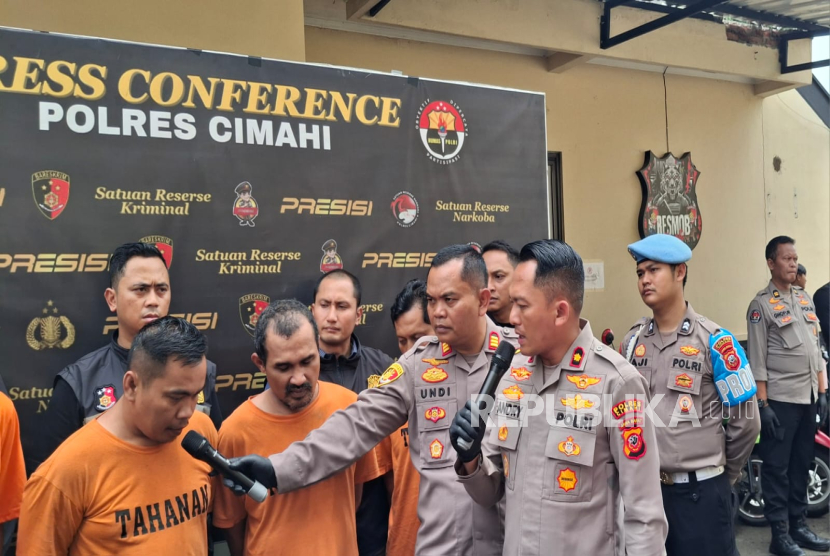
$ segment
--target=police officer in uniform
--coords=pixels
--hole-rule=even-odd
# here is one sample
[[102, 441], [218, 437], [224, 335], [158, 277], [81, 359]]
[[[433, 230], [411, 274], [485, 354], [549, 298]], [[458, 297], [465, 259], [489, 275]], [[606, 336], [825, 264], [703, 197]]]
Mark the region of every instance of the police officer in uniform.
[[804, 553], [799, 547], [820, 551], [830, 551], [830, 539], [821, 538], [808, 528], [804, 514], [807, 507], [807, 488], [809, 467], [814, 456], [814, 439], [817, 415], [823, 421], [827, 415], [826, 385], [819, 345], [819, 322], [812, 299], [800, 288], [791, 286], [797, 274], [797, 255], [794, 239], [778, 235], [767, 243], [765, 257], [772, 276], [767, 287], [759, 292], [750, 303], [747, 312], [749, 357], [758, 387], [758, 400], [762, 425], [762, 436], [759, 449], [762, 458], [761, 483], [764, 502], [764, 514], [772, 528], [771, 554], [797, 556]]
[[[732, 517], [731, 486], [738, 478], [760, 430], [760, 421], [754, 395], [756, 388], [746, 355], [737, 340], [731, 333], [696, 313], [684, 296], [688, 260], [693, 256], [690, 247], [673, 235], [655, 234], [628, 246], [629, 253], [635, 258], [640, 296], [653, 313], [653, 318], [643, 318], [634, 325], [621, 344], [621, 350], [648, 381], [655, 418], [663, 423], [655, 428], [659, 449], [663, 504], [669, 527], [666, 548], [669, 556], [686, 555], [731, 556], [738, 555]], [[722, 423], [727, 415], [729, 420], [725, 428]]]
[[[427, 282], [428, 314], [437, 336], [425, 336], [378, 377], [376, 387], [363, 391], [354, 404], [332, 416], [322, 427], [314, 431], [302, 442], [293, 444], [284, 452], [265, 458], [254, 455], [232, 459], [231, 466], [282, 494], [319, 482], [349, 466], [391, 433], [408, 422], [411, 459], [420, 474], [418, 516], [421, 522], [416, 541], [416, 554], [458, 556], [485, 556], [501, 554], [503, 538], [500, 515], [496, 507], [484, 508], [473, 503], [457, 481], [453, 466], [456, 456], [449, 437], [449, 427], [458, 407], [479, 391], [488, 371], [491, 357], [502, 339], [515, 340], [515, 336], [509, 337], [486, 316], [489, 300], [486, 266], [480, 254], [470, 245], [453, 245], [440, 250], [433, 259]], [[238, 493], [243, 489], [227, 482]]]
[[[589, 322], [580, 318], [584, 292], [584, 272], [581, 258], [568, 244], [552, 240], [543, 240], [524, 245], [509, 294], [514, 303], [510, 319], [519, 335], [520, 350], [497, 387], [495, 405], [487, 427], [472, 415], [470, 400], [456, 416], [449, 432], [459, 458], [454, 467], [467, 492], [480, 505], [488, 509], [506, 497], [504, 554], [614, 555], [617, 536], [623, 534], [615, 524], [621, 494], [625, 507], [625, 544], [629, 555], [647, 556], [663, 554], [667, 527], [661, 502], [658, 453], [653, 425], [646, 415], [647, 383], [621, 356], [594, 339]], [[458, 443], [462, 438], [470, 447]]]
[[[144, 325], [168, 314], [171, 296], [168, 270], [162, 254], [154, 245], [142, 243], [128, 243], [117, 247], [110, 260], [110, 287], [106, 289], [104, 296], [111, 311], [116, 312], [118, 327], [107, 345], [86, 355], [64, 369], [55, 377], [53, 394], [45, 417], [46, 421], [34, 460], [35, 467], [44, 461], [67, 438], [87, 422], [112, 407], [123, 394], [123, 377], [127, 370], [127, 358], [134, 337]], [[215, 390], [216, 367], [213, 362], [207, 361], [207, 382], [197, 401], [197, 409], [208, 414], [217, 429], [223, 420]]]

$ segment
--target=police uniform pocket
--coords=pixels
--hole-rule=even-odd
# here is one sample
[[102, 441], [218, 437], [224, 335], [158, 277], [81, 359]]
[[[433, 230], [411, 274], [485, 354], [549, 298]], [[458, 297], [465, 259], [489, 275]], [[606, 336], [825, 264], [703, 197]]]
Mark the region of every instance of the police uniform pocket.
[[545, 450], [545, 466], [542, 499], [569, 502], [585, 501], [591, 497], [592, 470], [596, 435], [582, 431], [570, 430], [560, 427], [550, 429], [547, 439]]
[[668, 374], [667, 389], [694, 395], [698, 395], [700, 391], [703, 374], [701, 373], [685, 370], [681, 368], [672, 368]]
[[489, 442], [500, 450], [502, 459], [502, 464], [506, 487], [511, 490], [514, 488], [514, 472], [517, 459], [517, 448], [520, 435], [522, 431], [519, 420], [502, 416], [498, 416], [488, 431], [489, 437]]
[[424, 431], [439, 430], [448, 427], [455, 416], [457, 412], [458, 402], [454, 399], [449, 400], [438, 400], [427, 402], [417, 404], [418, 420], [418, 431]]
[[784, 344], [787, 349], [792, 349], [802, 345], [803, 341], [799, 335], [793, 320], [783, 324], [779, 321], [775, 321], [778, 325], [778, 332]]
[[455, 457], [455, 453], [451, 445], [449, 438], [449, 423], [438, 429], [419, 432], [420, 442], [420, 455], [423, 468], [438, 468], [447, 467], [453, 465]]

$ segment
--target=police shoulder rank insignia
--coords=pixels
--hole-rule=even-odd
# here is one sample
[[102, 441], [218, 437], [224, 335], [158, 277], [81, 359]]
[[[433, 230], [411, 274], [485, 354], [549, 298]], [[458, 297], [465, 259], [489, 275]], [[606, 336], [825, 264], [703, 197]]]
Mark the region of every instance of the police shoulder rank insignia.
[[112, 385], [107, 385], [96, 388], [95, 393], [98, 403], [95, 408], [97, 411], [102, 412], [112, 407], [117, 402], [114, 386]]
[[584, 399], [580, 394], [576, 394], [576, 396], [572, 397], [563, 398], [559, 399], [564, 406], [579, 410], [585, 408], [590, 408], [594, 406], [594, 402]]
[[578, 368], [583, 360], [585, 355], [584, 349], [582, 347], [578, 347], [574, 349], [571, 360], [570, 365], [572, 367]]
[[642, 436], [642, 427], [633, 427], [622, 430], [623, 444], [624, 453], [627, 458], [633, 460], [638, 460], [644, 456], [646, 452], [646, 445]]
[[566, 375], [567, 380], [575, 385], [578, 389], [583, 390], [593, 385], [597, 384], [601, 382], [601, 377], [590, 377], [584, 374], [578, 376], [574, 375]]
[[568, 492], [575, 489], [578, 482], [578, 480], [575, 472], [569, 468], [563, 468], [559, 473], [557, 477], [557, 481], [558, 485], [563, 491]]
[[750, 322], [754, 324], [755, 324], [759, 323], [761, 319], [761, 315], [760, 311], [756, 310], [752, 310], [750, 314]]
[[682, 333], [686, 333], [690, 331], [691, 325], [691, 320], [687, 317], [683, 322], [681, 326], [681, 331]]
[[452, 352], [452, 349], [450, 345], [446, 343], [442, 343], [441, 345], [442, 351], [442, 356], [446, 356]]
[[197, 404], [204, 404], [205, 402], [205, 397], [204, 392], [202, 389], [197, 396]]
[[525, 367], [512, 367], [511, 369], [510, 376], [517, 381], [524, 381], [530, 379], [532, 372]]
[[508, 387], [503, 390], [503, 395], [507, 398], [511, 400], [518, 400], [524, 397], [524, 392], [519, 386], [514, 384]]
[[581, 453], [581, 449], [579, 445], [575, 442], [572, 436], [568, 436], [566, 440], [558, 444], [558, 450], [563, 453], [568, 457], [573, 456], [577, 456]]
[[443, 454], [444, 446], [438, 439], [434, 439], [429, 445], [430, 455], [432, 459], [440, 459]]
[[446, 417], [446, 413], [444, 409], [435, 405], [434, 407], [431, 407], [425, 411], [425, 418], [430, 421], [436, 423], [440, 420]]
[[505, 425], [503, 425], [499, 428], [498, 433], [498, 438], [500, 441], [504, 441], [507, 439], [508, 435], [508, 427]]
[[448, 378], [448, 373], [443, 369], [439, 367], [430, 367], [422, 374], [422, 378], [425, 382], [432, 383], [436, 383], [444, 381]]
[[489, 340], [489, 346], [488, 346], [490, 350], [496, 350], [498, 347], [500, 340], [499, 336], [497, 332], [494, 331], [490, 333]]
[[641, 357], [645, 356], [646, 352], [646, 348], [644, 344], [640, 344], [635, 348], [634, 353], [635, 357]]
[[381, 376], [378, 382], [378, 386], [382, 386], [393, 382], [402, 376], [404, 372], [403, 367], [399, 363], [395, 362], [387, 368]]
[[380, 381], [381, 377], [380, 375], [370, 375], [367, 379], [367, 387], [370, 388], [376, 388], [380, 385]]
[[683, 346], [679, 349], [683, 355], [689, 356], [693, 356], [698, 355], [700, 351], [701, 350], [692, 346]]

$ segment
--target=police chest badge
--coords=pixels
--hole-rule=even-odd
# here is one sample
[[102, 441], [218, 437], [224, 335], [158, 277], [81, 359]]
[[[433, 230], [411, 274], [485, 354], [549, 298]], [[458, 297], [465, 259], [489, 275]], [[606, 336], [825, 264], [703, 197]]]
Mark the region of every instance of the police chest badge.
[[696, 183], [700, 173], [691, 161], [691, 156], [688, 152], [676, 159], [670, 152], [659, 158], [649, 151], [645, 155], [644, 165], [637, 173], [641, 183], [643, 195], [639, 218], [639, 230], [642, 238], [658, 233], [672, 235], [683, 241], [692, 249], [698, 244], [702, 230], [702, 220], [696, 194]]
[[95, 396], [98, 402], [95, 407], [96, 411], [103, 412], [111, 408], [116, 402], [116, 397], [115, 390], [113, 385], [107, 385], [96, 388], [95, 392]]

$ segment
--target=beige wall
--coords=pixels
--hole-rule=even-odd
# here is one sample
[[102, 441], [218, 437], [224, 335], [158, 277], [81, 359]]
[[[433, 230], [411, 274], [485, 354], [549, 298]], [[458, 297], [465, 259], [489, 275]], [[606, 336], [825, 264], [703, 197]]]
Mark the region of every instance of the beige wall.
[[[584, 64], [559, 75], [547, 73], [541, 58], [395, 40], [307, 27], [306, 32], [306, 60], [388, 71], [394, 69], [411, 75], [491, 84], [545, 92], [547, 101], [548, 150], [562, 152], [566, 240], [587, 260], [604, 260], [606, 291], [588, 293], [585, 312], [597, 332], [611, 326], [619, 338], [646, 309], [637, 293], [633, 261], [627, 253], [625, 245], [638, 239], [636, 224], [641, 195], [635, 172], [642, 164], [645, 149], [661, 155], [666, 151], [666, 135], [663, 75]], [[714, 80], [667, 75], [669, 143], [676, 156], [690, 150], [700, 172], [698, 194], [703, 220], [703, 235], [691, 262], [687, 296], [697, 310], [743, 337], [746, 331], [745, 310], [751, 298], [768, 280], [763, 255], [765, 243], [779, 229], [792, 228], [781, 216], [765, 225], [763, 114], [766, 118], [767, 158], [771, 143], [777, 143], [790, 160], [783, 171], [799, 178], [799, 225], [805, 230], [822, 220], [824, 228], [811, 247], [799, 242], [803, 260], [814, 259], [816, 286], [821, 266], [827, 271], [828, 169], [827, 128], [810, 127], [811, 137], [804, 137], [804, 121], [778, 107], [782, 100], [755, 98], [751, 86]], [[785, 101], [798, 106], [799, 95], [794, 91]], [[793, 177], [784, 180], [792, 188]]]
[[203, 0], [196, 2], [168, 0], [115, 1], [101, 0], [0, 0], [0, 25], [12, 27], [116, 39], [300, 61], [304, 60], [303, 0], [242, 0], [230, 2], [222, 0]]
[[[764, 103], [764, 167], [768, 236], [788, 235], [796, 239], [799, 260], [808, 270], [807, 291], [811, 293], [830, 280], [830, 163], [830, 131], [810, 108], [797, 91], [789, 91], [768, 99]], [[780, 171], [775, 170], [773, 163], [775, 156], [781, 159]]]

